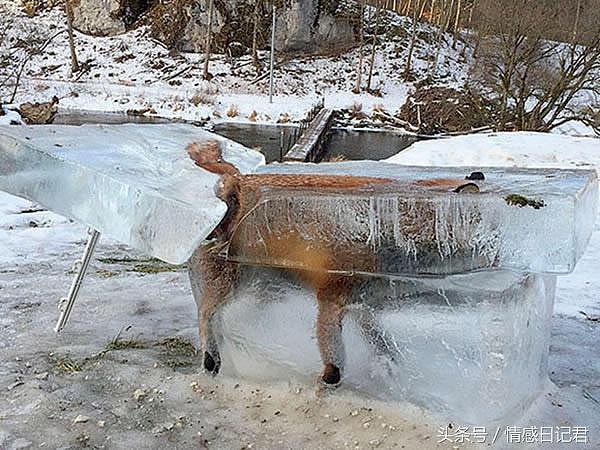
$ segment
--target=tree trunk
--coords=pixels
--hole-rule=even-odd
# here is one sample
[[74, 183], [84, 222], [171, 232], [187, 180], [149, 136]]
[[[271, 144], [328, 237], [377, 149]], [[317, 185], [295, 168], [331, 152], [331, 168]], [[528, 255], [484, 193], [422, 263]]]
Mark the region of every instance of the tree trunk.
[[255, 2], [253, 28], [252, 54], [253, 65], [258, 69], [260, 65], [258, 57], [258, 42], [257, 44], [258, 32], [259, 18], [260, 4], [261, 0], [255, 0]]
[[371, 89], [372, 76], [373, 72], [375, 56], [378, 37], [377, 36], [378, 31], [379, 27], [381, 8], [381, 0], [377, 1], [377, 6], [375, 20], [375, 31], [373, 35], [373, 40], [370, 59], [369, 72], [367, 84], [367, 90]]
[[473, 14], [475, 8], [477, 3], [477, 0], [474, 0], [472, 3], [470, 8], [469, 11], [468, 23], [467, 28], [469, 28], [469, 30], [471, 30]]
[[404, 79], [407, 81], [410, 75], [412, 60], [412, 56], [413, 54], [417, 31], [417, 23], [418, 23], [417, 19], [419, 10], [419, 5], [417, 1], [414, 6], [412, 21], [413, 21], [412, 26], [411, 38], [404, 74]]
[[424, 14], [425, 9], [427, 1], [425, 0], [423, 0], [418, 17], [418, 20], [421, 21]]
[[451, 0], [450, 3], [448, 10], [446, 12], [446, 19], [444, 27], [444, 32], [447, 32], [449, 29], [451, 21], [452, 16], [452, 12], [454, 5], [454, 0]]
[[359, 40], [359, 58], [358, 62], [357, 71], [356, 84], [353, 92], [358, 94], [361, 90], [362, 78], [363, 52], [364, 36], [364, 18], [365, 0], [360, 0], [359, 8], [360, 16], [359, 20], [360, 20], [359, 26], [360, 31]]
[[442, 0], [440, 12], [439, 22], [436, 39], [436, 47], [430, 68], [429, 73], [429, 77], [434, 78], [437, 72], [437, 67], [441, 45], [443, 32], [442, 23], [445, 19], [447, 0]]
[[456, 49], [456, 44], [458, 36], [460, 20], [461, 12], [461, 8], [462, 4], [461, 0], [458, 0], [457, 4], [457, 8], [455, 20], [454, 24], [453, 43], [452, 49]]
[[435, 24], [435, 12], [436, 0], [431, 0], [431, 3], [429, 15], [429, 22], [433, 24], [434, 22]]
[[209, 79], [209, 62], [211, 54], [212, 32], [213, 7], [214, 0], [209, 0], [208, 19], [208, 24], [206, 40], [205, 58], [204, 62], [203, 77], [205, 79]]
[[411, 5], [412, 4], [412, 0], [408, 0], [408, 1], [404, 9], [402, 14], [407, 16], [410, 11]]
[[576, 13], [573, 30], [572, 35], [572, 44], [575, 44], [577, 40], [580, 16], [581, 4], [581, 0], [578, 0]]
[[68, 40], [70, 49], [71, 57], [71, 73], [77, 73], [80, 69], [77, 57], [76, 50], [74, 42], [74, 36], [73, 29], [72, 25], [73, 13], [70, 0], [66, 0], [65, 5], [65, 11], [67, 20], [67, 24]]

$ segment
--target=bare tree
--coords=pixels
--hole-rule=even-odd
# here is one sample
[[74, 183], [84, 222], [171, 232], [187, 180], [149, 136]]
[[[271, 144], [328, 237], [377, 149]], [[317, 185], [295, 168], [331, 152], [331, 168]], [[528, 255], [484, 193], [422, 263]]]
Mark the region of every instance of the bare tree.
[[362, 79], [362, 70], [364, 55], [364, 22], [365, 0], [359, 0], [359, 37], [358, 62], [357, 67], [356, 82], [355, 87], [353, 90], [354, 93], [360, 93], [361, 89]]
[[581, 8], [581, 0], [578, 0], [576, 10], [574, 23], [571, 42], [575, 43], [577, 38], [579, 25]]
[[0, 3], [0, 16], [2, 20], [0, 24], [0, 103], [15, 103], [23, 75], [30, 61], [36, 56], [42, 54], [52, 41], [67, 30], [62, 29], [51, 35], [46, 31], [40, 29], [29, 22], [19, 24], [15, 19], [14, 14]]
[[461, 12], [462, 2], [461, 0], [457, 0], [456, 14], [454, 23], [453, 36], [453, 43], [452, 48], [456, 50], [456, 44], [458, 36], [460, 26], [460, 22]]
[[208, 24], [207, 29], [205, 53], [203, 73], [203, 79], [209, 79], [210, 76], [209, 71], [209, 63], [211, 55], [212, 33], [213, 10], [214, 4], [214, 0], [209, 0], [208, 11]]
[[378, 0], [375, 15], [375, 27], [373, 32], [371, 53], [370, 58], [368, 79], [367, 82], [367, 90], [371, 90], [371, 85], [374, 66], [375, 57], [378, 38], [381, 10], [381, 6], [382, 0]]
[[260, 68], [260, 64], [258, 56], [258, 41], [257, 43], [258, 38], [259, 18], [259, 14], [261, 7], [261, 0], [255, 0], [254, 10], [253, 27], [252, 53], [253, 65], [258, 69]]
[[[420, 5], [419, 0], [415, 0], [412, 17], [412, 27], [411, 36], [408, 54], [405, 67], [404, 74], [404, 79], [408, 80], [410, 76], [412, 63], [412, 58], [414, 50], [416, 39], [418, 23], [418, 16]], [[422, 1], [425, 2], [425, 0]]]
[[[521, 0], [517, 5], [499, 4], [493, 0], [480, 0], [478, 7], [478, 32], [481, 43], [468, 86], [478, 94], [488, 99], [491, 106], [489, 114], [497, 129], [516, 129], [546, 131], [572, 120], [579, 120], [593, 125], [591, 118], [599, 105], [590, 105], [590, 100], [582, 100], [582, 96], [600, 99], [600, 24], [593, 21], [584, 29], [579, 29], [577, 37], [572, 38], [572, 27], [564, 28], [562, 36], [557, 36], [556, 21], [557, 5], [552, 9], [538, 0]], [[562, 40], [550, 40], [547, 36], [555, 36]]]
[[72, 23], [73, 19], [73, 12], [71, 2], [70, 0], [65, 0], [65, 12], [67, 20], [67, 24], [68, 38], [70, 50], [71, 58], [71, 73], [77, 73], [80, 69], [77, 57], [75, 45], [74, 40], [74, 36]]
[[444, 29], [442, 25], [446, 19], [449, 14], [448, 5], [448, 0], [440, 0], [440, 12], [438, 16], [437, 25], [438, 28], [435, 39], [435, 50], [431, 52], [431, 56], [428, 72], [429, 72], [428, 77], [433, 79], [437, 74], [437, 69], [439, 57], [441, 50], [442, 43], [444, 35]]

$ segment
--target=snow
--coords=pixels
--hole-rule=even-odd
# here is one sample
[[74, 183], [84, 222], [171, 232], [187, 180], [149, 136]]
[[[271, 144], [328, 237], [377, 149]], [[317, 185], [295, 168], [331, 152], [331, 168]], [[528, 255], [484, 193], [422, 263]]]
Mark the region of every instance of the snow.
[[[16, 111], [8, 109], [3, 109], [4, 113], [3, 115], [0, 115], [0, 125], [16, 125], [23, 124], [20, 114]], [[0, 109], [2, 109], [1, 105]]]
[[[458, 166], [463, 165], [482, 168], [497, 166], [595, 169], [600, 173], [600, 139], [573, 137], [552, 134], [518, 132], [510, 133], [479, 134], [460, 136], [445, 139], [420, 141], [386, 161], [393, 163], [406, 165], [439, 166]], [[558, 283], [555, 313], [583, 318], [581, 311], [590, 316], [598, 315], [600, 311], [600, 279], [597, 274], [600, 263], [600, 221], [597, 220], [588, 248], [572, 274], [559, 278]]]
[[[149, 37], [147, 28], [141, 28], [113, 37], [92, 37], [76, 32], [75, 39], [80, 62], [89, 64], [89, 70], [80, 75], [71, 76], [66, 32], [61, 34], [27, 64], [15, 102], [38, 101], [57, 95], [60, 99], [59, 110], [111, 111], [148, 110], [148, 115], [199, 121], [223, 121], [271, 123], [288, 120], [297, 121], [303, 118], [308, 110], [323, 98], [327, 108], [349, 108], [356, 103], [362, 105], [362, 111], [370, 116], [375, 108], [395, 113], [404, 102], [413, 85], [403, 80], [404, 63], [408, 49], [406, 32], [390, 37], [379, 46], [375, 60], [371, 93], [365, 91], [368, 71], [367, 57], [363, 69], [363, 93], [352, 94], [355, 84], [358, 53], [354, 50], [332, 57], [317, 56], [289, 58], [275, 68], [275, 89], [273, 103], [265, 102], [269, 83], [268, 77], [257, 76], [249, 55], [231, 59], [215, 54], [210, 62], [210, 71], [215, 77], [208, 83], [201, 76], [203, 55], [191, 53], [172, 53]], [[0, 0], [0, 11], [16, 21], [7, 34], [9, 38], [33, 33], [39, 37], [50, 36], [66, 27], [66, 21], [61, 8], [55, 8], [30, 18], [22, 12], [17, 0]], [[438, 73], [447, 85], [460, 86], [466, 77], [468, 51], [460, 41], [453, 50], [450, 35], [442, 43]], [[415, 47], [413, 66], [418, 78], [423, 76], [429, 64], [430, 53], [426, 41], [419, 38]], [[387, 14], [389, 22], [406, 29], [410, 28], [411, 20], [391, 12]], [[419, 36], [432, 36], [435, 31], [427, 24], [419, 24]], [[0, 43], [0, 52], [9, 49], [10, 39], [5, 39], [4, 48]], [[260, 53], [263, 63], [268, 61], [268, 50]], [[373, 10], [368, 7], [365, 15], [369, 18]], [[21, 50], [15, 57], [24, 56]], [[366, 55], [371, 47], [365, 46]]]

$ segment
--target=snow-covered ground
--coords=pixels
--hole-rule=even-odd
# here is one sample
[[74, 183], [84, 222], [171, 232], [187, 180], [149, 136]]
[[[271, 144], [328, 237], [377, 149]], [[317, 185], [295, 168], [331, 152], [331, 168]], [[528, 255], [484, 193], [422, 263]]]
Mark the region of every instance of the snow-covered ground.
[[[91, 111], [109, 111], [146, 110], [146, 114], [192, 120], [272, 122], [301, 119], [310, 108], [324, 97], [326, 106], [338, 109], [360, 104], [364, 114], [371, 115], [374, 108], [394, 114], [405, 101], [412, 84], [403, 80], [404, 63], [408, 50], [408, 37], [406, 31], [387, 38], [377, 50], [371, 87], [376, 94], [366, 93], [354, 94], [358, 56], [357, 49], [332, 57], [309, 56], [292, 58], [281, 56], [275, 69], [275, 95], [272, 105], [266, 100], [269, 82], [265, 70], [258, 75], [249, 55], [234, 59], [215, 54], [210, 64], [210, 71], [215, 77], [208, 83], [201, 76], [203, 55], [191, 53], [173, 53], [149, 37], [147, 28], [141, 28], [115, 37], [93, 37], [75, 32], [75, 38], [79, 60], [90, 70], [73, 76], [70, 72], [70, 56], [66, 32], [56, 36], [39, 55], [34, 56], [25, 68], [15, 102], [49, 100], [54, 94], [60, 98], [60, 108]], [[49, 37], [66, 28], [66, 19], [59, 7], [30, 18], [21, 11], [18, 0], [0, 0], [0, 12], [15, 21], [0, 52], [9, 50], [17, 37], [26, 38], [30, 35]], [[452, 49], [452, 41], [449, 35], [442, 45], [437, 72], [446, 85], [461, 85], [466, 75], [468, 50], [463, 53], [463, 43], [458, 41], [456, 49]], [[429, 63], [430, 51], [427, 43], [419, 38], [415, 47], [413, 66], [418, 78], [422, 78]], [[389, 12], [388, 20], [405, 29], [410, 29], [410, 19]], [[363, 70], [363, 88], [366, 88], [370, 50], [367, 45]], [[419, 24], [419, 36], [433, 37], [434, 30], [427, 24]], [[268, 63], [268, 51], [260, 54], [264, 63]], [[366, 15], [369, 19], [374, 11], [367, 7]], [[15, 61], [23, 51], [15, 53]]]

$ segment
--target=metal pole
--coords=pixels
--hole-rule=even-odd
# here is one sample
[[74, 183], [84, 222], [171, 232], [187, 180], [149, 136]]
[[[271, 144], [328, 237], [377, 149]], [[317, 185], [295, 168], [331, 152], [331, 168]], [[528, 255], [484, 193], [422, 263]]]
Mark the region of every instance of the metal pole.
[[86, 245], [81, 263], [81, 267], [79, 268], [70, 288], [69, 292], [64, 304], [61, 305], [61, 311], [60, 316], [54, 330], [57, 334], [63, 330], [70, 316], [82, 282], [94, 252], [97, 243], [100, 236], [99, 232], [91, 228], [88, 232], [90, 235]]
[[273, 1], [272, 10], [272, 28], [271, 39], [270, 62], [270, 74], [269, 97], [269, 102], [273, 104], [273, 100], [274, 80], [273, 78], [274, 74], [274, 59], [275, 41], [276, 13], [276, 9], [275, 4]]

